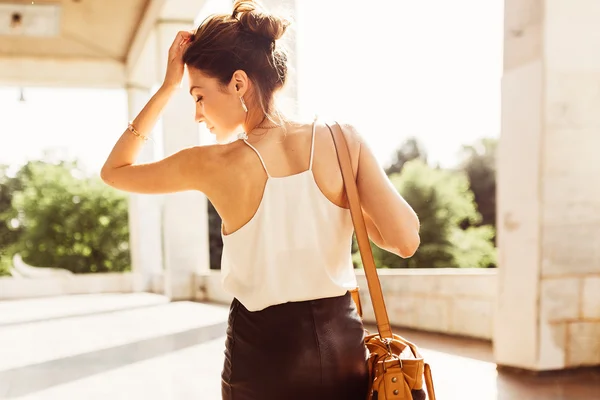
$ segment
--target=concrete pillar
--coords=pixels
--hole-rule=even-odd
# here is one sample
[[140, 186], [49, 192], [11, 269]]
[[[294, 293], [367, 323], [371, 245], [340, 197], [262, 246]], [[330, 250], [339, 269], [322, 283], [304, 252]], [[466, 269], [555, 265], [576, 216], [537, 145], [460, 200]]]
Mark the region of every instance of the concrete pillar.
[[[163, 231], [165, 258], [165, 295], [174, 300], [192, 299], [194, 295], [194, 278], [197, 273], [209, 270], [208, 214], [206, 197], [198, 192], [192, 191], [165, 195], [163, 208]], [[168, 156], [184, 148], [201, 144], [199, 126], [194, 120], [194, 102], [188, 91], [188, 83], [184, 81], [182, 87], [173, 97], [165, 109], [162, 118], [162, 135], [164, 150], [164, 156]], [[194, 29], [193, 20], [187, 21], [159, 21], [156, 28], [158, 49], [158, 79], [162, 82], [166, 68], [168, 51], [178, 31]]]
[[[132, 271], [134, 275], [134, 291], [151, 291], [153, 279], [163, 273], [162, 239], [160, 202], [157, 196], [138, 194], [129, 194], [129, 214], [130, 244], [132, 264]], [[148, 101], [151, 95], [149, 89], [134, 87], [127, 87], [129, 119], [133, 120]], [[145, 144], [138, 158], [137, 163], [155, 162], [155, 141], [149, 140]]]
[[593, 0], [562, 1], [556, 0], [505, 0], [504, 76], [502, 86], [502, 132], [498, 157], [498, 241], [500, 253], [499, 287], [494, 336], [495, 357], [498, 365], [538, 371], [600, 365], [600, 186], [597, 179], [600, 174], [600, 111], [600, 36], [596, 33], [600, 14], [600, 4]]

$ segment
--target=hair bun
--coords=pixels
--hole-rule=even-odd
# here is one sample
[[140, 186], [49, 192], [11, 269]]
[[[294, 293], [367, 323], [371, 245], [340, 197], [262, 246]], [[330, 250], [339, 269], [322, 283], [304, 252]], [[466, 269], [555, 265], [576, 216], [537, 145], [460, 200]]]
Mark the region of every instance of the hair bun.
[[261, 36], [270, 40], [275, 41], [281, 38], [290, 24], [288, 20], [269, 13], [259, 4], [253, 0], [235, 0], [232, 18], [238, 20], [243, 30]]

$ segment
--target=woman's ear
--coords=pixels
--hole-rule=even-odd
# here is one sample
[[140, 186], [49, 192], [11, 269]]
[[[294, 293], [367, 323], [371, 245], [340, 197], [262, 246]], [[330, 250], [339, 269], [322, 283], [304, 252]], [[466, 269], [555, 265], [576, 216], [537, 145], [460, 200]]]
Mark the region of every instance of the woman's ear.
[[248, 90], [249, 84], [249, 80], [247, 74], [242, 70], [236, 70], [233, 74], [230, 84], [231, 89], [240, 97], [245, 95]]

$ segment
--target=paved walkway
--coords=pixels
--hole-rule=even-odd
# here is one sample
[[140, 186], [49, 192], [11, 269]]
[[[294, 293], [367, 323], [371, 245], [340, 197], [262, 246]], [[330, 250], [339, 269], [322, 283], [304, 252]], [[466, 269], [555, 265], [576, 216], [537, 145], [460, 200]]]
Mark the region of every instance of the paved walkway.
[[[168, 303], [164, 297], [150, 294], [129, 294], [125, 295], [91, 295], [5, 302], [0, 302], [0, 399], [39, 400], [143, 399], [148, 400], [220, 399], [220, 379], [227, 312], [227, 306], [186, 302]], [[600, 374], [592, 372], [573, 374], [565, 378], [520, 378], [510, 375], [499, 375], [491, 359], [491, 347], [489, 343], [414, 332], [400, 332], [422, 346], [424, 354], [432, 365], [439, 400], [585, 400], [600, 399]]]

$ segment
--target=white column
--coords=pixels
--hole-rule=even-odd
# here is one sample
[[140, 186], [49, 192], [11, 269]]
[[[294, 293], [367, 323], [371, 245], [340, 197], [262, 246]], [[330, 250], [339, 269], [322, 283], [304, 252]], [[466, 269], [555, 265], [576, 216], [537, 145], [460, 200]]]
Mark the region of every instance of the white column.
[[[195, 291], [195, 274], [209, 270], [209, 250], [207, 200], [200, 192], [189, 192], [170, 194], [165, 197], [163, 209], [163, 222], [165, 261], [165, 294], [173, 300], [193, 299]], [[182, 87], [173, 97], [165, 109], [162, 118], [162, 134], [165, 157], [185, 148], [201, 144], [199, 126], [194, 120], [195, 104], [188, 92], [188, 84], [185, 78]], [[186, 22], [159, 21], [156, 28], [158, 45], [158, 79], [163, 80], [166, 64], [168, 51], [178, 31], [193, 29], [193, 20]]]
[[[137, 194], [129, 194], [129, 212], [130, 244], [132, 264], [132, 271], [134, 275], [134, 291], [151, 291], [153, 278], [161, 276], [163, 267], [161, 217], [160, 202], [157, 196]], [[132, 121], [149, 100], [151, 94], [149, 89], [134, 87], [127, 87], [129, 117]], [[155, 142], [149, 139], [145, 144], [136, 162], [143, 163], [155, 161]]]
[[502, 89], [502, 133], [498, 157], [498, 232], [500, 256], [498, 304], [495, 319], [494, 343], [496, 360], [499, 365], [534, 370], [548, 370], [600, 365], [600, 189], [598, 182], [600, 163], [597, 150], [600, 146], [600, 52], [600, 36], [596, 34], [600, 13], [598, 2], [593, 0], [564, 1], [554, 0], [505, 0], [505, 53]]

